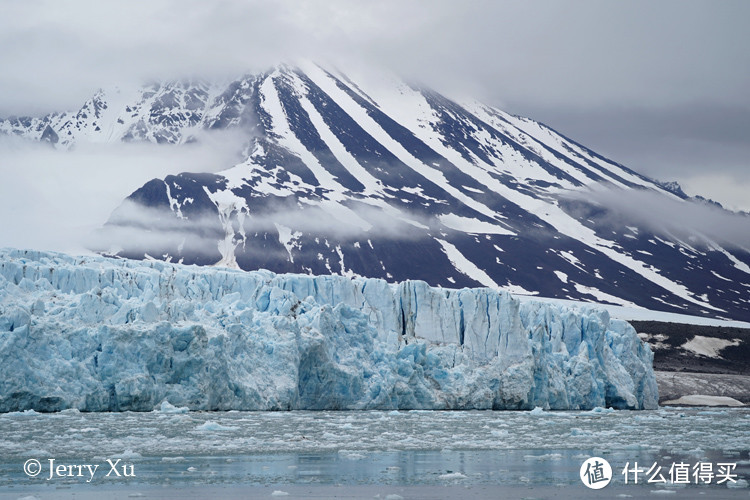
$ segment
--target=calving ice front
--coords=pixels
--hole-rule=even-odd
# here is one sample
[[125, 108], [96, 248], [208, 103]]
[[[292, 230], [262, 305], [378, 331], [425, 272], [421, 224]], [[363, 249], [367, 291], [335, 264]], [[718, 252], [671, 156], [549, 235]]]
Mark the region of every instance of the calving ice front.
[[638, 409], [656, 408], [658, 398], [651, 353], [627, 322], [611, 320], [605, 311], [592, 312], [532, 301], [521, 303], [506, 292], [486, 288], [453, 290], [434, 288], [415, 280], [392, 285], [382, 280], [335, 276], [277, 275], [267, 271], [250, 272], [170, 264], [6, 249], [0, 252], [0, 404], [0, 411], [77, 409], [88, 411], [151, 411], [163, 402], [196, 410], [383, 409], [583, 409], [601, 406]]

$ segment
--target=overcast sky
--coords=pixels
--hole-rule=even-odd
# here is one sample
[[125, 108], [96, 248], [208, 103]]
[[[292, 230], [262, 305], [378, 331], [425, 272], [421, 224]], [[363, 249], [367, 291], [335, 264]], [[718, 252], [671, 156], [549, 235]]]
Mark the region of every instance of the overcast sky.
[[192, 75], [231, 76], [301, 57], [345, 66], [363, 64], [386, 68], [449, 93], [471, 95], [508, 111], [537, 119], [602, 154], [659, 180], [678, 180], [690, 194], [703, 194], [734, 208], [750, 209], [750, 29], [750, 1], [555, 1], [479, 2], [386, 0], [382, 1], [173, 1], [159, 0], [118, 2], [50, 0], [0, 3], [0, 116], [77, 108], [96, 88], [117, 83]]

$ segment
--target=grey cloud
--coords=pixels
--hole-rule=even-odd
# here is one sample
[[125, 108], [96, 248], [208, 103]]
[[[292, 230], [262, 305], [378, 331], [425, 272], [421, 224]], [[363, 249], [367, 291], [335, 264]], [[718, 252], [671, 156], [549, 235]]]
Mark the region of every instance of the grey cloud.
[[[690, 102], [711, 95], [725, 104], [747, 99], [745, 91], [750, 85], [750, 67], [745, 20], [750, 17], [750, 4], [741, 1], [709, 2], [682, 1], [605, 3], [596, 1], [480, 2], [462, 3], [444, 0], [426, 2], [318, 0], [310, 1], [222, 1], [210, 2], [161, 0], [119, 3], [59, 2], [51, 1], [4, 3], [0, 24], [2, 88], [53, 104], [55, 98], [96, 87], [134, 78], [160, 78], [198, 73], [229, 74], [266, 67], [288, 58], [302, 57], [381, 65], [434, 86], [476, 92], [494, 103], [510, 102], [541, 103], [552, 106], [561, 102], [583, 107], [619, 102], [655, 105]], [[0, 110], [12, 109], [14, 100], [4, 95]]]
[[79, 1], [64, 3], [48, 1], [6, 4], [0, 7], [0, 64], [4, 70], [0, 76], [0, 85], [5, 91], [0, 97], [0, 115], [34, 113], [75, 107], [100, 86], [191, 76], [206, 77], [234, 77], [249, 71], [261, 71], [281, 62], [302, 58], [340, 62], [374, 58], [374, 47], [395, 35], [414, 33], [414, 28], [432, 19], [431, 10], [415, 3], [402, 5], [395, 1], [354, 4], [343, 0], [299, 2], [291, 0], [271, 1], [220, 0], [215, 2], [163, 0], [99, 4]]
[[[436, 234], [442, 227], [436, 217], [426, 217], [422, 214], [400, 210], [400, 218], [387, 215], [381, 208], [362, 203], [348, 203], [348, 207], [356, 216], [371, 225], [366, 229], [353, 220], [345, 221], [335, 217], [323, 207], [300, 200], [288, 203], [282, 201], [266, 203], [262, 212], [243, 212], [243, 229], [247, 235], [266, 232], [277, 233], [277, 224], [288, 228], [293, 232], [301, 232], [334, 239], [383, 238], [402, 240], [420, 239], [424, 233], [408, 229], [414, 228], [406, 220], [432, 229]], [[224, 239], [224, 230], [217, 211], [211, 208], [200, 215], [191, 215], [189, 219], [181, 219], [172, 213], [159, 208], [144, 206], [126, 199], [109, 218], [109, 226], [92, 240], [97, 249], [105, 249], [110, 243], [125, 242], [131, 244], [142, 237], [145, 242], [138, 244], [145, 249], [179, 243], [182, 238], [192, 239], [196, 235], [206, 236], [214, 253], [219, 239]], [[240, 227], [237, 209], [229, 215], [236, 238], [240, 238]]]
[[8, 246], [72, 252], [86, 252], [85, 240], [91, 232], [105, 223], [110, 214], [124, 199], [150, 179], [186, 171], [199, 172], [214, 171], [234, 165], [239, 138], [232, 134], [205, 134], [199, 143], [176, 146], [166, 146], [146, 143], [130, 144], [81, 144], [73, 151], [59, 151], [40, 144], [34, 144], [9, 138], [0, 141], [0, 213], [2, 217], [2, 230], [0, 234], [0, 246]]
[[[349, 0], [275, 1], [241, 1], [155, 0], [147, 2], [98, 2], [41, 0], [36, 2], [4, 2], [0, 7], [0, 115], [45, 113], [54, 110], [75, 109], [99, 87], [183, 76], [234, 77], [240, 73], [264, 69], [285, 59], [310, 58], [342, 67], [384, 68], [452, 95], [467, 95], [519, 114], [544, 121], [566, 135], [649, 176], [699, 186], [697, 179], [706, 172], [729, 176], [729, 182], [750, 184], [748, 121], [750, 77], [749, 33], [750, 3], [740, 0], [718, 2], [681, 0], [609, 2], [591, 0], [516, 2], [456, 2], [451, 0], [358, 2]], [[717, 187], [712, 197], [728, 202], [729, 185]], [[734, 197], [736, 207], [750, 208]]]
[[629, 225], [647, 228], [656, 234], [671, 239], [675, 237], [696, 246], [706, 245], [706, 239], [730, 248], [739, 247], [750, 248], [750, 216], [725, 211], [709, 204], [700, 202], [684, 201], [666, 197], [651, 190], [615, 190], [599, 189], [592, 192], [579, 192], [570, 197], [593, 203], [608, 209], [604, 222], [618, 228]]
[[[732, 209], [750, 210], [750, 197], [735, 192], [734, 185], [750, 183], [750, 106], [730, 106], [708, 102], [685, 105], [650, 108], [641, 106], [617, 107], [583, 110], [571, 108], [534, 108], [531, 115], [599, 153], [660, 181], [678, 181], [688, 193], [716, 199]], [[709, 183], [696, 181], [711, 178]]]

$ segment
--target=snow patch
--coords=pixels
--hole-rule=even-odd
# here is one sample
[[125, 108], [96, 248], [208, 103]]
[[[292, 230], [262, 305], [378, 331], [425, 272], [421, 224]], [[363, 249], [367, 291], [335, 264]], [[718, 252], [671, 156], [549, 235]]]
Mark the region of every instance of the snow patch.
[[500, 286], [493, 280], [482, 270], [467, 258], [452, 244], [444, 240], [434, 238], [441, 246], [444, 252], [456, 270], [482, 284], [482, 285], [497, 289]]
[[509, 235], [515, 235], [516, 233], [497, 225], [471, 218], [459, 216], [451, 213], [440, 215], [438, 218], [442, 224], [451, 229], [468, 233], [488, 234]]
[[292, 251], [294, 249], [301, 249], [301, 244], [297, 241], [302, 235], [302, 233], [297, 231], [292, 232], [290, 228], [274, 222], [274, 224], [278, 232], [280, 243], [284, 246], [288, 253], [290, 262], [294, 262]]
[[582, 294], [586, 294], [594, 296], [598, 301], [607, 302], [621, 306], [632, 307], [638, 307], [635, 303], [628, 301], [604, 292], [594, 287], [584, 285], [577, 283], [572, 283], [577, 291]]
[[741, 344], [741, 339], [726, 340], [724, 339], [696, 335], [692, 339], [681, 346], [681, 348], [692, 352], [699, 355], [714, 358], [721, 358], [720, 351], [730, 346], [737, 346]]
[[745, 406], [743, 403], [733, 398], [724, 396], [715, 396], [694, 394], [692, 395], [683, 396], [675, 400], [666, 401], [661, 404], [666, 405], [678, 405], [701, 406], [725, 406], [736, 407]]

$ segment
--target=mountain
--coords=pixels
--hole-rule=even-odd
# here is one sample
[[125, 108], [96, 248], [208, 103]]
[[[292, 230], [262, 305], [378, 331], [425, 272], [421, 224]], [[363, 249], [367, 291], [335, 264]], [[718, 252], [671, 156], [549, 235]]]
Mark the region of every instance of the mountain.
[[609, 201], [649, 199], [688, 209], [697, 204], [672, 183], [661, 184], [596, 153], [540, 123], [472, 101], [455, 101], [429, 89], [390, 80], [355, 82], [342, 73], [306, 63], [298, 67], [284, 66], [222, 84], [186, 81], [150, 85], [128, 96], [101, 90], [76, 113], [53, 114], [40, 118], [13, 118], [0, 122], [0, 131], [50, 143], [59, 148], [69, 148], [79, 141], [143, 141], [178, 144], [199, 140], [206, 131], [236, 129], [247, 136], [241, 162], [215, 174], [182, 173], [148, 181], [115, 210], [100, 234], [103, 253], [131, 258], [310, 274], [334, 274], [382, 278], [392, 283], [415, 278], [440, 287], [490, 286], [516, 293], [612, 303], [689, 314], [750, 321], [750, 251], [723, 243], [703, 232], [661, 221], [660, 212], [637, 218]]

